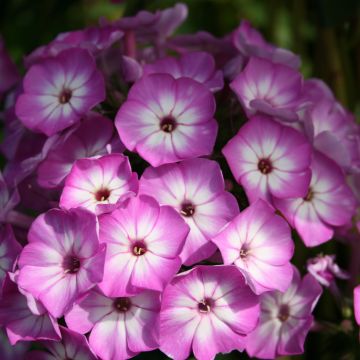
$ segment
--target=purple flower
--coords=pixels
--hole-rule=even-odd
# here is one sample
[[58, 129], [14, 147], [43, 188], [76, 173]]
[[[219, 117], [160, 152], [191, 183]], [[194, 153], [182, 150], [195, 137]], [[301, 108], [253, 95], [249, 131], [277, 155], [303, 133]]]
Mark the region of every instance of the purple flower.
[[241, 271], [249, 285], [256, 294], [275, 289], [283, 292], [286, 291], [290, 284], [292, 276], [292, 268], [290, 260], [294, 252], [294, 245], [291, 236], [290, 228], [284, 219], [274, 213], [274, 209], [262, 200], [259, 200], [243, 211], [234, 219], [212, 240], [220, 249], [225, 265], [234, 264]]
[[110, 47], [117, 42], [123, 37], [123, 32], [112, 26], [104, 26], [102, 27], [91, 27], [79, 30], [68, 32], [58, 34], [55, 39], [48, 44], [40, 47], [35, 50], [25, 58], [25, 65], [28, 67], [37, 62], [44, 60], [45, 58], [54, 57], [63, 51], [70, 48], [74, 50], [78, 48], [86, 49], [91, 53], [96, 56], [102, 51]]
[[215, 142], [217, 131], [217, 124], [213, 117], [215, 109], [215, 100], [210, 91], [203, 85], [189, 78], [175, 79], [167, 74], [153, 74], [145, 77], [134, 84], [129, 93], [127, 101], [123, 104], [117, 114], [115, 123], [121, 139], [125, 146], [132, 151], [136, 151], [153, 166], [159, 166], [163, 164], [176, 162], [180, 160], [211, 154]]
[[172, 75], [176, 79], [183, 77], [187, 77], [197, 81], [203, 84], [213, 92], [220, 91], [223, 87], [223, 76], [220, 70], [216, 71], [215, 62], [212, 56], [205, 52], [191, 52], [183, 54], [179, 59], [171, 57], [164, 58], [159, 60], [153, 64], [145, 65], [144, 68], [144, 75], [147, 75], [157, 73], [163, 73]]
[[4, 94], [12, 88], [18, 81], [19, 83], [20, 77], [18, 71], [15, 65], [8, 54], [6, 50], [4, 42], [0, 35], [0, 80], [1, 78], [0, 85], [0, 101]]
[[127, 199], [118, 209], [109, 214], [105, 214], [99, 217], [100, 229], [100, 241], [107, 244], [104, 274], [104, 280], [98, 285], [107, 296], [127, 296], [139, 293], [144, 289], [161, 291], [177, 272], [182, 264], [179, 256], [189, 229], [178, 213], [169, 206], [161, 206], [151, 197], [144, 195]]
[[288, 198], [306, 195], [310, 183], [311, 173], [309, 169], [311, 158], [311, 147], [305, 137], [299, 132], [289, 127], [283, 125], [267, 117], [258, 115], [253, 117], [250, 121], [243, 125], [237, 135], [228, 142], [223, 151], [228, 163], [235, 178], [244, 188], [251, 203], [259, 198], [271, 201], [271, 195], [280, 198]]
[[359, 285], [355, 287], [353, 292], [354, 300], [354, 311], [355, 319], [358, 325], [360, 325], [360, 285]]
[[350, 113], [340, 104], [333, 100], [322, 100], [313, 105], [306, 113], [305, 118], [305, 124], [308, 135], [315, 147], [324, 154], [331, 158], [341, 166], [346, 171], [350, 171], [360, 163], [360, 147], [358, 147], [360, 142], [360, 132], [355, 125], [354, 116]]
[[18, 192], [16, 188], [15, 189], [11, 189], [5, 180], [0, 170], [0, 223], [8, 221], [10, 216], [11, 212], [15, 206], [17, 206], [20, 201], [19, 193]]
[[1, 296], [3, 284], [7, 273], [8, 272], [13, 270], [15, 261], [22, 249], [21, 245], [17, 242], [12, 229], [11, 225], [7, 224], [4, 225], [0, 225], [0, 296]]
[[258, 298], [245, 283], [242, 275], [233, 266], [197, 266], [196, 268], [176, 276], [164, 291], [160, 316], [160, 350], [173, 359], [178, 360], [187, 359], [192, 349], [195, 357], [200, 360], [213, 359], [218, 352], [226, 353], [235, 349], [243, 350], [245, 346], [245, 336], [255, 328], [259, 317], [259, 309]]
[[95, 215], [83, 209], [79, 208], [68, 211], [53, 209], [35, 219], [29, 231], [28, 238], [29, 244], [25, 246], [20, 256], [19, 263], [20, 270], [18, 282], [20, 287], [27, 291], [43, 303], [46, 309], [55, 317], [61, 317], [72, 305], [74, 301], [102, 280], [105, 254], [105, 246], [98, 243]]
[[275, 204], [289, 222], [298, 232], [306, 245], [310, 247], [318, 245], [331, 239], [334, 233], [334, 227], [345, 225], [349, 222], [355, 210], [355, 199], [350, 189], [347, 185], [343, 174], [341, 170], [335, 162], [318, 152], [314, 152], [311, 166], [312, 176], [310, 186], [306, 196], [292, 199], [274, 199]]
[[90, 348], [87, 340], [85, 336], [71, 330], [67, 328], [60, 326], [61, 337], [61, 341], [41, 341], [41, 344], [45, 347], [48, 352], [34, 351], [30, 352], [26, 358], [26, 360], [67, 360], [71, 359], [88, 360], [95, 360], [98, 358], [96, 356]]
[[101, 211], [103, 205], [116, 204], [119, 199], [124, 195], [130, 192], [136, 193], [138, 189], [138, 185], [137, 174], [132, 172], [128, 158], [121, 154], [114, 153], [95, 159], [81, 159], [76, 161], [66, 179], [64, 188], [60, 198], [60, 206], [65, 209], [79, 207], [83, 207], [97, 214]]
[[295, 69], [299, 68], [301, 62], [300, 57], [294, 54], [289, 50], [277, 47], [267, 42], [259, 32], [254, 28], [248, 20], [242, 20], [239, 27], [233, 32], [232, 36], [233, 44], [240, 52], [242, 54], [248, 57], [256, 56], [260, 58], [267, 59], [275, 63], [283, 64]]
[[4, 329], [0, 329], [0, 351], [2, 360], [10, 360], [23, 359], [25, 358], [25, 354], [28, 350], [30, 343], [26, 342], [19, 342], [15, 345], [11, 345]]
[[147, 168], [141, 179], [139, 192], [155, 197], [160, 204], [172, 206], [183, 218], [190, 228], [184, 247], [180, 255], [183, 263], [190, 265], [207, 258], [215, 252], [216, 246], [209, 240], [218, 233], [221, 228], [239, 212], [237, 202], [234, 196], [225, 191], [224, 181], [220, 167], [216, 162], [205, 159], [191, 159], [175, 164], [164, 165], [157, 168]]
[[298, 119], [297, 111], [298, 111], [303, 102], [302, 96], [302, 77], [299, 72], [285, 65], [273, 63], [263, 59], [251, 57], [245, 68], [235, 79], [230, 85], [232, 89], [236, 94], [244, 110], [248, 116], [258, 113], [262, 113], [280, 118], [286, 121], [294, 121]]
[[293, 278], [292, 283], [288, 290], [283, 294], [277, 291], [261, 294], [260, 299], [261, 309], [260, 322], [256, 329], [247, 336], [246, 350], [250, 356], [265, 359], [273, 359], [283, 355], [290, 355], [299, 354], [304, 352], [304, 344], [305, 338], [312, 324], [313, 320], [312, 312], [322, 292], [321, 286], [317, 282], [311, 275], [307, 275], [301, 280], [298, 270], [294, 266]]
[[3, 295], [0, 301], [0, 325], [5, 327], [9, 340], [12, 345], [16, 344], [19, 340], [26, 341], [30, 341], [42, 339], [56, 340], [60, 340], [60, 331], [55, 318], [48, 314], [46, 310], [40, 302], [30, 295], [19, 289], [15, 283], [8, 276], [5, 281]]
[[324, 286], [329, 287], [334, 283], [336, 278], [343, 279], [348, 279], [349, 275], [346, 271], [342, 270], [335, 262], [335, 255], [318, 255], [317, 257], [309, 259], [307, 262], [307, 270], [320, 284]]
[[147, 351], [152, 350], [158, 347], [159, 316], [160, 306], [160, 293], [149, 291], [143, 291], [138, 295], [130, 297], [126, 297], [110, 298], [105, 296], [99, 291], [94, 289], [77, 304], [72, 309], [65, 317], [66, 322], [70, 329], [83, 333], [91, 331], [89, 339], [90, 345], [96, 354], [103, 360], [124, 359], [130, 358], [143, 351]]
[[50, 136], [74, 124], [80, 120], [83, 115], [100, 102], [104, 100], [105, 96], [104, 80], [101, 73], [97, 70], [95, 62], [93, 58], [88, 51], [81, 49], [69, 49], [62, 52], [56, 57], [47, 59], [32, 66], [25, 76], [23, 84], [24, 89], [24, 93], [20, 95], [16, 103], [16, 114], [26, 127], [34, 131], [42, 132]]
[[77, 159], [95, 157], [107, 154], [110, 152], [121, 152], [124, 148], [117, 136], [112, 122], [107, 118], [95, 113], [89, 113], [77, 128], [69, 130], [61, 135], [57, 143], [51, 148], [46, 157], [40, 164], [37, 170], [38, 178], [38, 183], [45, 188], [53, 188], [62, 186], [65, 178], [71, 170], [73, 164]]

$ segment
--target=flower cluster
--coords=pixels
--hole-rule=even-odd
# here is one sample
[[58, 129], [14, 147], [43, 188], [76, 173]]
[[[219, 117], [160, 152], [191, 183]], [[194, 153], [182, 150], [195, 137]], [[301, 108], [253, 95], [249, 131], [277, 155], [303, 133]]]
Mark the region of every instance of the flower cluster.
[[[353, 117], [336, 99], [328, 87], [319, 79], [304, 79], [299, 70], [300, 60], [297, 55], [268, 43], [247, 20], [223, 39], [205, 32], [178, 36], [173, 33], [187, 16], [187, 6], [178, 4], [171, 8], [151, 13], [145, 11], [113, 22], [101, 21], [99, 26], [62, 34], [25, 57], [26, 75], [21, 79], [2, 42], [0, 43], [0, 92], [4, 100], [2, 153], [7, 162], [0, 179], [0, 324], [7, 334], [0, 333], [8, 358], [117, 360], [130, 358], [142, 352], [158, 349], [175, 360], [187, 359], [192, 352], [198, 360], [212, 360], [217, 353], [245, 350], [250, 356], [269, 359], [303, 352], [305, 339], [314, 322], [313, 311], [322, 292], [320, 284], [330, 288], [336, 277], [347, 279], [349, 275], [337, 266], [333, 256], [321, 256], [308, 261], [308, 274], [303, 276], [291, 261], [295, 251], [294, 234], [309, 248], [333, 239], [335, 233], [354, 230], [353, 221], [360, 199], [356, 186], [360, 174], [360, 130]], [[360, 291], [358, 287], [355, 297], [359, 322]], [[28, 341], [37, 341], [36, 350], [23, 345]]]

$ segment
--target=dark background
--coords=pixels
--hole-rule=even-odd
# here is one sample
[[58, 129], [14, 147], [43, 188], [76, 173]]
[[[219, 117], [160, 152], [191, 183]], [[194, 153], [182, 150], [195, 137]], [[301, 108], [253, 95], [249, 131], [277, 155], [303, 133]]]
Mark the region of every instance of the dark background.
[[[187, 0], [183, 0], [189, 6], [189, 15], [187, 21], [179, 28], [178, 33], [192, 33], [201, 30], [205, 30], [222, 37], [236, 28], [242, 18], [249, 19], [255, 27], [261, 31], [267, 40], [300, 54], [303, 62], [301, 70], [306, 77], [320, 77], [329, 84], [342, 104], [357, 115], [358, 121], [360, 116], [360, 0]], [[7, 48], [18, 65], [22, 69], [22, 57], [36, 47], [53, 39], [58, 33], [82, 28], [97, 23], [99, 16], [114, 20], [122, 16], [130, 16], [142, 9], [154, 10], [171, 6], [177, 2], [168, 0], [131, 0], [113, 3], [109, 0], [0, 0], [0, 34], [4, 37]], [[353, 321], [352, 314], [341, 311], [327, 290], [326, 290], [316, 310], [316, 317], [321, 320], [322, 331], [310, 333], [306, 343], [305, 355], [282, 358], [287, 359], [355, 360], [360, 358], [360, 345], [358, 339], [358, 329]], [[337, 253], [340, 264], [346, 269], [350, 251], [349, 247], [333, 241], [315, 249], [305, 249], [300, 241], [296, 241], [296, 251], [294, 262], [303, 273], [307, 257], [316, 255], [322, 251], [328, 254]], [[228, 355], [219, 355], [216, 359], [247, 359], [246, 355], [234, 352]], [[147, 359], [160, 359], [165, 358], [159, 351], [138, 356]], [[345, 284], [340, 284], [343, 291], [350, 299], [352, 295], [352, 288]]]

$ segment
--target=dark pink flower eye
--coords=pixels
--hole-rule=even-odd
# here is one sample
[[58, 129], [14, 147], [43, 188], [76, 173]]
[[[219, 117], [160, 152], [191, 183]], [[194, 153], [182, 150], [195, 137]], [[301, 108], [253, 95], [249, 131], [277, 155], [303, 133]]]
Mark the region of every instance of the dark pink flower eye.
[[166, 133], [170, 133], [174, 131], [176, 129], [177, 125], [176, 120], [171, 116], [166, 116], [161, 120], [160, 127], [162, 131]]
[[61, 104], [65, 104], [69, 102], [72, 96], [72, 91], [69, 89], [63, 89], [59, 96], [59, 101]]
[[64, 259], [63, 264], [64, 272], [66, 273], [75, 274], [80, 270], [81, 264], [81, 260], [74, 256], [69, 256]]
[[99, 201], [99, 202], [108, 200], [108, 197], [109, 199], [111, 193], [109, 189], [105, 188], [97, 191], [95, 195], [96, 200]]
[[282, 304], [279, 309], [278, 318], [281, 322], [284, 322], [289, 318], [290, 314], [290, 309], [288, 305], [286, 304]]
[[270, 160], [266, 159], [261, 159], [258, 163], [258, 168], [262, 174], [267, 174], [271, 172], [272, 170], [272, 166]]
[[198, 309], [200, 313], [209, 313], [211, 310], [212, 304], [213, 306], [213, 301], [210, 299], [206, 298], [204, 299], [198, 303]]
[[132, 251], [135, 256], [139, 256], [143, 255], [147, 252], [147, 248], [144, 242], [142, 241], [136, 241], [132, 248]]
[[195, 207], [192, 203], [186, 202], [187, 203], [183, 203], [180, 211], [181, 215], [185, 216], [186, 217], [190, 217], [194, 215], [195, 211]]
[[119, 297], [114, 300], [113, 305], [114, 309], [118, 312], [122, 312], [122, 313], [126, 312], [130, 309], [131, 305], [131, 302], [129, 298], [125, 297]]

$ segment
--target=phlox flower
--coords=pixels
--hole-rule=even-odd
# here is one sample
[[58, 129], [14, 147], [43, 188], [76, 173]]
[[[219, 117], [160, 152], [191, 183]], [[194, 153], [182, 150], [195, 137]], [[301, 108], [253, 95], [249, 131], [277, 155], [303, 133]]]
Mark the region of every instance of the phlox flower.
[[138, 185], [137, 174], [132, 172], [128, 158], [121, 154], [112, 153], [99, 158], [91, 159], [81, 159], [76, 161], [66, 179], [64, 188], [60, 198], [60, 207], [67, 209], [78, 207], [83, 207], [95, 213], [101, 212], [101, 205], [109, 205], [114, 204], [124, 195], [130, 192], [136, 193], [138, 189]]
[[351, 190], [347, 185], [343, 174], [338, 165], [332, 160], [318, 152], [314, 152], [311, 167], [312, 176], [310, 185], [307, 196], [290, 199], [274, 199], [275, 206], [279, 209], [292, 226], [296, 229], [306, 246], [310, 247], [319, 245], [331, 239], [334, 233], [335, 227], [341, 226], [347, 224], [353, 215], [356, 207], [356, 202]]
[[3, 225], [0, 225], [0, 295], [1, 295], [3, 283], [5, 279], [6, 275], [8, 271], [12, 271], [14, 266], [15, 261], [20, 252], [22, 248], [20, 244], [16, 240], [11, 225], [7, 224]]
[[105, 254], [105, 245], [99, 245], [96, 229], [96, 216], [86, 210], [80, 208], [67, 211], [56, 209], [52, 209], [36, 218], [31, 227], [28, 234], [29, 244], [24, 247], [19, 259], [19, 266], [20, 270], [18, 282], [19, 286], [41, 301], [45, 308], [55, 317], [61, 317], [72, 305], [74, 301], [102, 280]]
[[248, 20], [242, 20], [239, 26], [232, 34], [232, 40], [235, 47], [239, 50], [241, 54], [247, 57], [255, 56], [261, 58], [269, 60], [275, 63], [283, 64], [295, 69], [299, 69], [301, 62], [300, 57], [296, 55], [289, 50], [277, 47], [274, 45], [267, 42], [263, 37], [260, 32], [255, 29]]
[[248, 335], [246, 345], [246, 350], [250, 356], [265, 359], [274, 359], [282, 355], [290, 355], [299, 354], [304, 352], [304, 342], [307, 334], [313, 322], [312, 312], [322, 292], [321, 286], [317, 282], [312, 276], [308, 274], [302, 280], [298, 270], [294, 267], [292, 283], [288, 290], [284, 294], [276, 291], [265, 293], [260, 296], [260, 303], [261, 309], [260, 322], [256, 329]]
[[215, 100], [210, 91], [203, 85], [190, 78], [183, 78], [175, 79], [169, 74], [151, 74], [136, 82], [130, 90], [127, 100], [120, 108], [116, 116], [115, 124], [119, 133], [121, 140], [128, 149], [136, 152], [153, 166], [159, 166], [163, 164], [176, 162], [180, 160], [211, 154], [217, 133], [217, 124], [213, 117], [215, 109]]
[[144, 75], [147, 75], [157, 73], [166, 73], [171, 75], [176, 79], [183, 77], [187, 77], [195, 80], [203, 84], [213, 92], [221, 90], [223, 86], [223, 76], [221, 70], [216, 71], [215, 62], [212, 56], [205, 52], [190, 52], [184, 54], [178, 59], [171, 57], [161, 59], [152, 64], [144, 65]]
[[49, 151], [44, 159], [40, 164], [37, 170], [37, 180], [40, 185], [45, 188], [54, 188], [62, 186], [65, 178], [71, 170], [73, 164], [77, 159], [95, 157], [107, 154], [110, 152], [120, 152], [124, 150], [123, 146], [115, 133], [115, 129], [110, 119], [95, 113], [88, 113], [76, 129], [70, 129], [60, 136], [58, 140]]
[[259, 309], [258, 298], [246, 284], [242, 275], [234, 266], [197, 266], [191, 270], [177, 275], [166, 288], [163, 294], [160, 318], [160, 350], [173, 359], [177, 360], [188, 359], [192, 348], [196, 360], [212, 360], [218, 352], [226, 353], [236, 349], [242, 351], [245, 346], [245, 335], [252, 331], [256, 326], [259, 318]]
[[73, 48], [80, 48], [88, 50], [91, 53], [96, 56], [102, 51], [110, 47], [121, 39], [123, 35], [121, 31], [112, 26], [104, 26], [100, 27], [92, 27], [58, 34], [48, 45], [41, 46], [25, 57], [25, 65], [28, 67], [37, 62], [44, 60], [45, 58], [54, 57], [66, 49]]
[[354, 311], [355, 319], [358, 325], [360, 326], [360, 285], [359, 285], [355, 287], [353, 291], [354, 301]]
[[5, 280], [3, 295], [0, 301], [0, 325], [5, 327], [10, 343], [13, 345], [20, 341], [30, 341], [42, 339], [55, 340], [60, 340], [60, 333], [58, 325], [55, 318], [48, 313], [41, 303], [31, 295], [18, 288], [15, 282], [16, 277], [11, 273], [11, 279], [8, 275]]
[[90, 291], [78, 304], [74, 305], [73, 309], [64, 317], [69, 328], [83, 334], [90, 332], [89, 340], [90, 346], [99, 357], [104, 360], [114, 360], [130, 358], [141, 352], [152, 350], [158, 347], [159, 318], [160, 304], [160, 294], [152, 291], [144, 291], [137, 295], [130, 297], [121, 297], [109, 298], [102, 294], [99, 290], [95, 289]]
[[119, 207], [110, 214], [104, 214], [99, 217], [100, 230], [99, 237], [101, 242], [107, 244], [104, 274], [104, 280], [98, 285], [107, 296], [115, 297], [120, 296], [127, 296], [139, 293], [145, 289], [161, 291], [177, 272], [182, 264], [179, 256], [189, 229], [179, 214], [169, 206], [160, 206], [154, 198], [144, 195], [140, 195], [136, 197], [131, 197], [121, 203]]
[[285, 65], [277, 64], [267, 60], [254, 57], [251, 57], [245, 68], [233, 81], [230, 86], [237, 96], [244, 110], [248, 116], [258, 113], [262, 113], [276, 117], [288, 121], [294, 121], [298, 119], [297, 111], [302, 104], [302, 77], [299, 72]]
[[310, 274], [315, 277], [316, 280], [322, 285], [326, 287], [333, 286], [336, 278], [343, 279], [349, 279], [349, 274], [338, 266], [335, 261], [335, 255], [318, 255], [317, 257], [309, 259], [307, 262], [307, 269]]
[[16, 114], [26, 127], [34, 131], [45, 133], [46, 135], [50, 136], [76, 123], [93, 107], [105, 99], [105, 94], [104, 80], [101, 73], [97, 70], [95, 62], [93, 58], [87, 50], [79, 49], [67, 49], [62, 52], [56, 57], [46, 59], [32, 66], [25, 75], [23, 83], [24, 93], [19, 96], [16, 103]]
[[257, 198], [261, 198], [271, 202], [272, 196], [280, 198], [289, 198], [306, 195], [309, 186], [311, 175], [309, 168], [311, 160], [311, 147], [306, 138], [296, 130], [281, 124], [267, 117], [257, 115], [240, 128], [239, 132], [230, 140], [222, 150], [233, 174], [238, 183], [242, 185], [250, 202], [254, 202]]
[[294, 245], [291, 236], [290, 228], [284, 219], [275, 214], [275, 210], [262, 200], [259, 200], [243, 211], [236, 217], [212, 240], [219, 248], [225, 264], [235, 264], [244, 276], [247, 282], [256, 294], [275, 289], [284, 292], [289, 287], [292, 276], [292, 268], [290, 261], [294, 251]]
[[61, 334], [61, 341], [41, 341], [40, 343], [46, 348], [47, 352], [41, 351], [33, 351], [29, 352], [26, 358], [28, 360], [68, 360], [72, 359], [81, 360], [97, 360], [96, 356], [90, 348], [87, 340], [85, 336], [62, 326], [59, 326]]
[[209, 240], [229, 221], [239, 212], [238, 206], [235, 197], [225, 190], [224, 180], [219, 165], [214, 161], [203, 159], [192, 159], [183, 161], [177, 164], [169, 164], [154, 168], [150, 167], [146, 169], [141, 178], [139, 192], [152, 196], [161, 204], [172, 206], [183, 218], [190, 228], [184, 247], [180, 255], [183, 262], [187, 265], [206, 259], [215, 252], [216, 246]]

